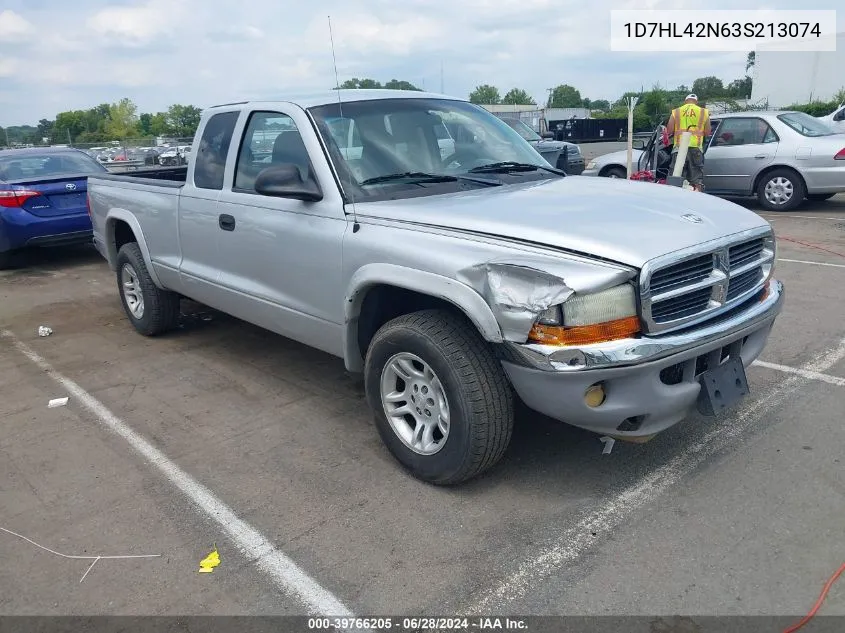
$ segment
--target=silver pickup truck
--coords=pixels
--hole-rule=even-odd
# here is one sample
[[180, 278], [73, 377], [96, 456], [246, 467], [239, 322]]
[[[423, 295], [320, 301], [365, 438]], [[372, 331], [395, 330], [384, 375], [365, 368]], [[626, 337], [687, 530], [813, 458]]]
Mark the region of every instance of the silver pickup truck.
[[[96, 245], [113, 270], [127, 318], [141, 335], [160, 335], [177, 325], [183, 296], [342, 358], [348, 371], [362, 374], [378, 432], [393, 456], [416, 477], [437, 484], [458, 484], [486, 470], [500, 459], [510, 442], [516, 402], [568, 424], [618, 439], [642, 442], [697, 411], [710, 416], [724, 411], [749, 392], [744, 369], [762, 352], [783, 300], [783, 285], [773, 278], [777, 242], [769, 223], [738, 205], [703, 194], [642, 183], [569, 176], [550, 165], [514, 130], [490, 113], [463, 100], [420, 92], [343, 90], [287, 101], [233, 103], [204, 110], [191, 160], [175, 180], [113, 175], [90, 176], [88, 192]], [[435, 129], [444, 124], [455, 144], [444, 157]]]

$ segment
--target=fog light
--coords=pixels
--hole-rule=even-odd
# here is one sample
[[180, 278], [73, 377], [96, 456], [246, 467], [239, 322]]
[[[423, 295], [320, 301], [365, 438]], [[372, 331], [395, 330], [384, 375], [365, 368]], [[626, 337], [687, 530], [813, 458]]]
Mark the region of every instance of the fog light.
[[597, 383], [592, 385], [585, 390], [584, 399], [586, 405], [592, 408], [600, 406], [606, 400], [606, 395], [603, 387], [601, 383]]

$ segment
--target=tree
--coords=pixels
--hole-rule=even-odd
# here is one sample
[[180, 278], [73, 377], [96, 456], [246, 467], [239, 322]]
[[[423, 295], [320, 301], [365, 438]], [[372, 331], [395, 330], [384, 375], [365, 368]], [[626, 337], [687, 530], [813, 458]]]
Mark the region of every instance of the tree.
[[72, 143], [81, 134], [87, 130], [86, 121], [86, 112], [82, 110], [74, 110], [65, 112], [58, 113], [52, 128], [52, 136], [55, 142], [66, 142], [69, 136]]
[[511, 88], [502, 99], [501, 102], [505, 104], [518, 105], [536, 105], [536, 101], [523, 89], [517, 88]]
[[373, 79], [365, 78], [363, 79], [353, 78], [343, 82], [340, 86], [340, 89], [379, 89], [383, 87], [379, 81]]
[[744, 78], [735, 80], [729, 83], [726, 89], [727, 96], [740, 99], [750, 97], [752, 89], [752, 78], [749, 76], [745, 76]]
[[496, 87], [486, 84], [478, 86], [470, 93], [469, 98], [470, 102], [476, 104], [492, 105], [501, 103], [501, 99], [499, 91]]
[[383, 87], [386, 89], [402, 90], [417, 91], [421, 91], [421, 89], [412, 84], [409, 81], [392, 79], [385, 83]]
[[160, 112], [151, 117], [150, 128], [151, 133], [156, 136], [169, 136], [175, 133], [173, 129], [170, 126], [167, 119], [166, 113]]
[[746, 63], [746, 73], [755, 66], [756, 60], [756, 52], [752, 51], [747, 54]]
[[589, 107], [594, 110], [602, 111], [606, 111], [610, 109], [610, 103], [606, 100], [596, 100], [592, 101]]
[[709, 76], [697, 79], [693, 82], [692, 91], [702, 100], [716, 98], [724, 96], [725, 91], [722, 80], [714, 76]]
[[190, 105], [175, 104], [170, 106], [165, 114], [165, 117], [168, 127], [173, 130], [174, 134], [180, 137], [186, 137], [193, 136], [200, 122], [202, 111], [200, 108]]
[[554, 88], [550, 95], [548, 102], [548, 107], [553, 108], [578, 108], [583, 107], [583, 100], [578, 90], [569, 85], [563, 84]]
[[49, 120], [45, 119], [41, 119], [38, 123], [37, 129], [39, 134], [41, 138], [47, 137], [51, 137], [52, 135], [54, 125], [54, 121]]
[[118, 102], [114, 103], [109, 106], [109, 114], [105, 126], [105, 132], [114, 139], [121, 139], [130, 138], [139, 134], [138, 125], [139, 119], [137, 113], [137, 106], [128, 98], [123, 98]]
[[142, 113], [139, 117], [139, 130], [143, 137], [152, 136], [151, 123], [153, 115], [150, 113]]

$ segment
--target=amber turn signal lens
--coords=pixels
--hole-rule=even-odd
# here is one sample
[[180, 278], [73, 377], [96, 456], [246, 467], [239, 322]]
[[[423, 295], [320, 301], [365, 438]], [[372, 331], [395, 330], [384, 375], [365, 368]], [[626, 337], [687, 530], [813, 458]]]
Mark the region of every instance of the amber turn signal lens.
[[582, 345], [603, 342], [632, 337], [640, 332], [640, 323], [638, 317], [634, 316], [592, 325], [571, 327], [542, 325], [536, 324], [529, 333], [529, 342], [550, 345]]

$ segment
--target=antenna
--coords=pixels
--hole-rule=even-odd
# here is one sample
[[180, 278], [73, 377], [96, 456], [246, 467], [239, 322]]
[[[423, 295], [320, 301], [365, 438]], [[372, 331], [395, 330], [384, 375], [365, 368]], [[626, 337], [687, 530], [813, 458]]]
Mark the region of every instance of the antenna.
[[[331, 17], [328, 15], [328, 22], [334, 70], [336, 81], [336, 87], [338, 98], [339, 114], [342, 120], [343, 118], [342, 107], [342, 101], [340, 93], [340, 86], [337, 68], [331, 21]], [[350, 187], [349, 192], [353, 218], [353, 233], [357, 233], [360, 228], [357, 218], [357, 212], [354, 198], [353, 187]]]

